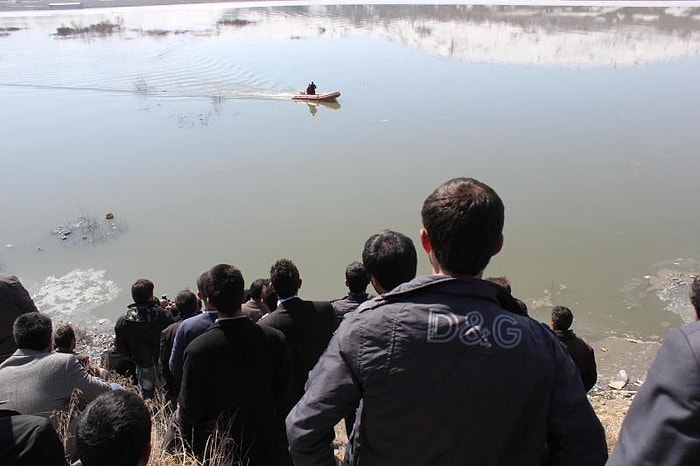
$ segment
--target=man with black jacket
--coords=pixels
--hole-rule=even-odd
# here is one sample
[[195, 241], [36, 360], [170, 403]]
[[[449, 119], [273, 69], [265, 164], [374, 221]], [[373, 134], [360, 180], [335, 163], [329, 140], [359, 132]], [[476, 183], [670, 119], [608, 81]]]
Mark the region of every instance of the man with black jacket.
[[139, 279], [132, 285], [131, 290], [134, 303], [129, 305], [125, 315], [119, 318], [115, 326], [115, 347], [117, 352], [135, 363], [139, 388], [144, 399], [153, 398], [155, 394], [155, 388], [160, 377], [159, 353], [161, 332], [175, 321], [172, 315], [161, 307], [158, 300], [154, 296], [154, 284], [148, 279]]
[[0, 364], [9, 357], [16, 349], [15, 341], [13, 337], [13, 324], [16, 318], [23, 313], [32, 312], [38, 312], [38, 310], [29, 294], [20, 281], [16, 276], [4, 273], [0, 273]]
[[539, 466], [545, 458], [552, 464], [603, 466], [608, 456], [603, 428], [589, 403], [576, 368], [551, 331], [542, 324], [504, 308], [499, 299], [500, 287], [481, 279], [484, 268], [503, 246], [504, 205], [494, 189], [474, 179], [456, 178], [441, 185], [423, 202], [421, 244], [431, 263], [433, 275], [419, 277], [361, 305], [359, 309], [344, 319], [311, 376], [305, 395], [287, 416], [287, 433], [294, 465], [334, 465], [333, 450], [328, 438], [332, 428], [361, 397], [363, 403], [358, 414], [349, 464], [366, 466], [419, 465], [480, 465]]
[[302, 300], [297, 295], [302, 283], [298, 269], [290, 259], [280, 259], [270, 269], [270, 282], [278, 297], [278, 309], [268, 314], [260, 323], [278, 329], [285, 335], [291, 358], [291, 394], [290, 403], [285, 412], [287, 413], [303, 394], [308, 375], [327, 346], [337, 326], [337, 320], [334, 310], [329, 302], [317, 302]]

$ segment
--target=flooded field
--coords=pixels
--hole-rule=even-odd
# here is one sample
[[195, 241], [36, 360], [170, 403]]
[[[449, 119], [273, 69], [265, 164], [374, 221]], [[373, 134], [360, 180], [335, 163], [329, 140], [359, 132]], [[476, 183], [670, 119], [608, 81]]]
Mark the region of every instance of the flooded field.
[[[193, 287], [198, 273], [216, 263], [229, 262], [241, 267], [247, 280], [265, 276], [274, 260], [286, 256], [297, 262], [304, 280], [302, 296], [327, 300], [344, 295], [344, 266], [359, 258], [365, 238], [384, 227], [402, 231], [418, 242], [421, 202], [440, 182], [455, 176], [474, 176], [496, 188], [506, 203], [505, 247], [486, 271], [487, 275], [507, 275], [535, 318], [546, 322], [552, 304], [572, 307], [579, 332], [592, 339], [623, 333], [650, 339], [691, 318], [686, 283], [700, 268], [698, 197], [700, 96], [700, 8], [695, 6], [575, 7], [431, 5], [353, 5], [259, 6], [224, 4], [0, 13], [0, 113], [3, 202], [0, 206], [0, 265], [21, 277], [42, 307], [55, 315], [114, 319], [130, 301], [129, 285], [140, 276], [153, 279], [158, 294], [174, 295], [182, 288]], [[342, 91], [338, 104], [314, 106], [289, 100], [312, 79], [322, 91]], [[61, 231], [83, 217], [101, 221], [111, 211], [115, 223], [86, 234]], [[422, 257], [418, 273], [430, 272]]]

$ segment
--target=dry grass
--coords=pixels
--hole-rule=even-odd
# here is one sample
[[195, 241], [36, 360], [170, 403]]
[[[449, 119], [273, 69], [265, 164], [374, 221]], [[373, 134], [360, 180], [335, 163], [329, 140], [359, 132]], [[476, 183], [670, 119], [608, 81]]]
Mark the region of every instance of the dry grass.
[[103, 36], [122, 31], [123, 21], [121, 18], [117, 18], [115, 22], [108, 21], [104, 21], [86, 26], [80, 23], [72, 22], [70, 26], [61, 25], [56, 31], [56, 36], [62, 37], [81, 36]]
[[589, 399], [594, 409], [604, 428], [609, 452], [613, 452], [612, 451], [617, 442], [622, 424], [633, 398], [634, 392], [624, 391], [605, 391], [593, 395], [589, 395]]

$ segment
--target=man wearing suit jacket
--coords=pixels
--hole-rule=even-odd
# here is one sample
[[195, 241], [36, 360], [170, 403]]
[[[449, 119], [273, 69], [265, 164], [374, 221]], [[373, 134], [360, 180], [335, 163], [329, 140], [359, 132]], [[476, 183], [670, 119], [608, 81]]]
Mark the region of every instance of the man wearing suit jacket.
[[240, 311], [244, 295], [244, 282], [241, 272], [232, 266], [221, 263], [210, 270], [206, 288], [207, 309], [216, 308], [219, 316], [209, 329], [190, 343], [184, 352], [184, 369], [179, 401], [179, 420], [185, 445], [199, 458], [207, 462], [206, 443], [216, 443], [216, 439], [209, 437], [213, 434], [224, 434], [235, 441], [234, 450], [225, 452], [233, 456], [232, 462], [250, 465], [275, 466], [292, 464], [287, 451], [282, 408], [288, 404], [289, 358], [283, 334], [275, 329], [259, 326]]
[[31, 312], [19, 316], [14, 322], [13, 333], [18, 348], [0, 367], [0, 409], [8, 409], [24, 414], [49, 416], [53, 411], [68, 409], [72, 392], [77, 389], [81, 391], [86, 401], [90, 401], [102, 393], [110, 390], [112, 386], [98, 378], [89, 375], [83, 366], [73, 354], [51, 353], [52, 339], [52, 326], [51, 319], [43, 313]]
[[284, 334], [290, 351], [292, 376], [291, 381], [291, 394], [290, 405], [286, 408], [285, 416], [303, 395], [308, 375], [326, 348], [331, 337], [337, 326], [337, 319], [333, 308], [329, 302], [315, 302], [302, 300], [296, 295], [302, 283], [298, 269], [290, 259], [280, 259], [272, 267], [270, 271], [270, 278], [271, 284], [278, 296], [278, 307], [261, 321], [262, 324], [278, 329]]
[[3, 273], [0, 273], [0, 363], [7, 359], [16, 348], [12, 333], [13, 323], [18, 316], [24, 313], [38, 311], [32, 299], [27, 291], [16, 276]]

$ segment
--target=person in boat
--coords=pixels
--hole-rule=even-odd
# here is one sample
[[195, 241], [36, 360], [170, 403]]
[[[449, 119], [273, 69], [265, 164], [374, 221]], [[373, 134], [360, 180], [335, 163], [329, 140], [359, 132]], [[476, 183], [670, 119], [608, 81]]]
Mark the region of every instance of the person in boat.
[[308, 95], [315, 95], [316, 93], [316, 87], [317, 87], [313, 81], [307, 86], [306, 93]]

